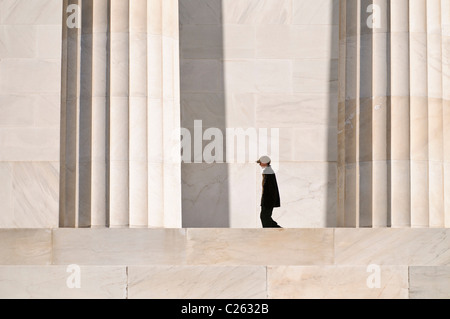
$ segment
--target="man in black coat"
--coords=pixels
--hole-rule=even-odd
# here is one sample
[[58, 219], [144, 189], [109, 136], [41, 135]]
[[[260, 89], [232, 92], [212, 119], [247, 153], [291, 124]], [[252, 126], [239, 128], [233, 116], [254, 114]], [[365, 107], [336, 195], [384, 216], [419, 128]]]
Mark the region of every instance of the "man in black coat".
[[281, 228], [272, 218], [274, 208], [281, 207], [280, 196], [275, 173], [270, 165], [272, 160], [266, 156], [262, 156], [257, 162], [263, 170], [262, 192], [261, 205], [261, 214], [260, 216], [263, 228]]

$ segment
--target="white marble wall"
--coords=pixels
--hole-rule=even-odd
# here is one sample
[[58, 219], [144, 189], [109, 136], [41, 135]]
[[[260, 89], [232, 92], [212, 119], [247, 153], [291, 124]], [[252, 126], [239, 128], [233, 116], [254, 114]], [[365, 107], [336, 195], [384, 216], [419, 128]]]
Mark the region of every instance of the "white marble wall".
[[[339, 229], [243, 229], [18, 229], [0, 230], [0, 298], [117, 298], [140, 299], [146, 298], [219, 299], [264, 299], [268, 298], [295, 299], [306, 298], [331, 299], [359, 298], [363, 299], [450, 298], [450, 256], [448, 252], [450, 230], [444, 229]], [[80, 289], [71, 289], [66, 282], [79, 277]]]
[[59, 143], [61, 62], [61, 26], [62, 0], [0, 0], [0, 180], [0, 228], [46, 228], [58, 226], [59, 191]]
[[[282, 207], [275, 210], [275, 217], [283, 227], [331, 227], [336, 225], [337, 98], [338, 20], [338, 0], [310, 1], [306, 0], [211, 0], [206, 4], [199, 0], [180, 0], [181, 103], [182, 126], [193, 130], [194, 120], [203, 120], [203, 128], [278, 128], [280, 133], [279, 171], [277, 176], [281, 193]], [[259, 217], [260, 188], [261, 182], [260, 168], [254, 164], [257, 158], [246, 158], [246, 165], [234, 162], [212, 166], [205, 164], [184, 164], [182, 169], [183, 183], [183, 224], [187, 227], [214, 227], [261, 228]]]

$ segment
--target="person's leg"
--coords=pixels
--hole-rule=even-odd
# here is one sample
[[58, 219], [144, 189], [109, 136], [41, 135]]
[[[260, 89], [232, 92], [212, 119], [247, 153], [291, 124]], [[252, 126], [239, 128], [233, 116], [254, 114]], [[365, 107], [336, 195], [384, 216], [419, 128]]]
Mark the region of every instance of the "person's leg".
[[265, 228], [282, 228], [272, 219], [273, 209], [275, 208], [271, 207], [262, 207], [261, 210], [261, 221], [264, 229]]

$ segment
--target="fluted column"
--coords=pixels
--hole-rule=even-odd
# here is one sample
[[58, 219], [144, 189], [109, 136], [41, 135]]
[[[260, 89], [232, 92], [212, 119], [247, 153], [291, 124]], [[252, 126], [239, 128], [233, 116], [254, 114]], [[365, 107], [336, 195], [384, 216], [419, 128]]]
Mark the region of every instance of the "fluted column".
[[129, 169], [130, 175], [130, 187], [129, 191], [130, 203], [130, 227], [148, 227], [148, 177], [147, 153], [147, 115], [147, 76], [148, 72], [147, 61], [147, 0], [130, 0], [130, 63], [129, 66], [130, 74], [129, 88], [130, 86], [129, 117], [130, 129], [129, 127], [130, 155]]
[[411, 222], [412, 226], [421, 227], [429, 227], [429, 204], [428, 181], [428, 100], [427, 51], [426, 0], [410, 0], [410, 82], [411, 100], [410, 104], [411, 110], [411, 201]]
[[392, 225], [399, 227], [409, 227], [411, 224], [411, 187], [410, 164], [410, 136], [411, 132], [410, 123], [410, 70], [409, 11], [409, 0], [398, 0], [396, 1], [391, 1], [391, 47], [390, 51], [391, 57], [391, 71], [390, 75], [391, 79], [391, 112], [390, 116], [391, 126], [391, 202], [391, 215]]
[[[339, 161], [340, 187], [338, 201], [340, 205], [338, 213], [341, 226], [352, 227], [384, 227], [388, 225], [389, 204], [388, 183], [388, 124], [390, 108], [389, 91], [389, 61], [387, 52], [389, 48], [389, 10], [388, 1], [380, 0], [374, 0], [351, 1], [341, 1], [341, 37], [339, 135], [340, 156]], [[369, 20], [372, 12], [374, 20]]]
[[441, 4], [441, 0], [427, 0], [427, 51], [428, 97], [429, 145], [428, 147], [429, 151], [429, 223], [429, 227], [444, 227], [444, 204], [443, 171], [443, 116], [442, 83], [442, 53]]
[[75, 4], [80, 8], [82, 24], [79, 28], [71, 29], [64, 24], [63, 32], [62, 143], [61, 201], [60, 226], [67, 227], [181, 227], [181, 182], [180, 159], [173, 150], [178, 146], [177, 139], [173, 138], [180, 127], [178, 85], [178, 2], [174, 0], [66, 0], [64, 4], [64, 15], [68, 5]]
[[[449, 82], [448, 77], [448, 30], [449, 0], [364, 0], [358, 1], [342, 0], [340, 6], [341, 23], [339, 131], [339, 222], [340, 226], [375, 227], [449, 227], [449, 176], [447, 165], [450, 141], [448, 99]], [[355, 110], [348, 107], [355, 98]], [[347, 216], [352, 216], [354, 223], [348, 221]], [[356, 42], [356, 51], [351, 45]]]
[[373, 28], [373, 52], [372, 81], [373, 85], [371, 109], [373, 114], [372, 119], [372, 135], [373, 141], [372, 152], [373, 169], [372, 167], [373, 202], [372, 217], [367, 225], [374, 227], [385, 227], [390, 225], [390, 211], [388, 207], [390, 201], [390, 197], [388, 185], [388, 176], [390, 148], [389, 141], [390, 130], [389, 123], [391, 107], [390, 102], [390, 56], [389, 52], [390, 48], [390, 5], [391, 1], [385, 0], [373, 0], [375, 19], [378, 9], [381, 13], [378, 17], [379, 21], [377, 25]]
[[148, 83], [148, 114], [152, 114], [147, 119], [147, 127], [148, 139], [147, 141], [148, 149], [152, 151], [148, 153], [148, 174], [149, 184], [151, 181], [155, 187], [148, 187], [148, 202], [151, 203], [148, 212], [148, 222], [150, 226], [157, 227], [164, 224], [164, 218], [163, 165], [163, 138], [155, 138], [155, 136], [161, 136], [164, 128], [163, 123], [163, 101], [162, 97], [163, 85], [162, 81], [163, 75], [162, 24], [162, 0], [152, 0], [147, 2], [147, 16], [149, 17], [147, 21], [148, 43], [147, 47]]
[[105, 227], [105, 221], [110, 219], [108, 217], [107, 190], [107, 174], [108, 168], [107, 164], [108, 144], [106, 141], [108, 126], [107, 118], [109, 102], [109, 88], [107, 84], [109, 80], [108, 71], [108, 65], [109, 58], [108, 51], [108, 0], [97, 0], [92, 2], [93, 9], [92, 20], [92, 81], [92, 135], [91, 139], [92, 151], [92, 166], [91, 195], [91, 220], [83, 226], [101, 227]]

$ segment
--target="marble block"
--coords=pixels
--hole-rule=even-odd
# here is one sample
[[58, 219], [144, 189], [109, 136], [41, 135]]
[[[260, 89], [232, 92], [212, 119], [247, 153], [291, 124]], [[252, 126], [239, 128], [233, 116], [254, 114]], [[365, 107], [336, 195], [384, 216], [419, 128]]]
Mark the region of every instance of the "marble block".
[[230, 227], [230, 219], [228, 215], [229, 209], [229, 192], [227, 179], [228, 179], [228, 164], [182, 164], [182, 188], [183, 210], [183, 227]]
[[223, 56], [223, 31], [221, 25], [181, 25], [180, 30], [180, 56], [184, 59], [221, 59]]
[[256, 29], [256, 58], [273, 59], [327, 59], [331, 58], [334, 59], [338, 58], [338, 49], [331, 50], [337, 47], [339, 30], [338, 26], [320, 25], [262, 25]]
[[[260, 199], [256, 198], [255, 177], [255, 170], [259, 170], [259, 167], [253, 163], [247, 164], [236, 164], [228, 165], [228, 176], [229, 192], [228, 196], [229, 208], [229, 223], [231, 228], [260, 228], [259, 214], [251, 214], [255, 211], [254, 207], [259, 204]], [[246, 194], [246, 196], [242, 196], [242, 194]]]
[[[0, 298], [3, 299], [125, 299], [127, 294], [127, 276], [126, 267], [81, 267], [75, 270], [67, 266], [0, 266]], [[75, 284], [77, 283], [76, 279], [79, 279], [79, 289]]]
[[[311, 228], [336, 227], [336, 167], [333, 163], [317, 162], [281, 162], [277, 174], [278, 186], [280, 191], [281, 203], [281, 207], [274, 210], [274, 215], [281, 226], [285, 228]], [[256, 198], [260, 198], [261, 186], [257, 185], [259, 192]], [[257, 179], [257, 183], [261, 182], [260, 175]]]
[[337, 127], [318, 125], [312, 125], [306, 124], [299, 128], [294, 128], [293, 137], [293, 157], [295, 161], [302, 162], [320, 161], [325, 162], [336, 162], [338, 157], [338, 145], [336, 137], [338, 132]]
[[181, 60], [180, 67], [181, 80], [180, 84], [182, 93], [187, 92], [215, 92], [223, 90], [223, 63], [217, 60], [197, 59], [195, 60]]
[[223, 93], [190, 93], [184, 92], [181, 97], [181, 111], [182, 127], [188, 129], [191, 135], [192, 142], [195, 138], [193, 129], [195, 121], [202, 121], [203, 129], [212, 128], [224, 128], [226, 120], [225, 107], [225, 97]]
[[314, 1], [306, 0], [293, 0], [293, 24], [306, 25], [337, 25], [339, 21], [339, 0], [318, 0]]
[[56, 0], [48, 0], [32, 1], [32, 2], [25, 0], [4, 0], [0, 2], [0, 24], [34, 25], [60, 25], [62, 20], [61, 14], [62, 10], [62, 1]]
[[335, 126], [337, 122], [337, 114], [331, 114], [330, 110], [335, 106], [330, 104], [329, 96], [324, 94], [261, 94], [256, 95], [256, 123], [257, 127], [272, 128], [279, 128], [294, 127], [299, 128], [305, 125], [314, 125]]
[[0, 62], [0, 71], [3, 75], [0, 79], [0, 94], [23, 94], [46, 93], [53, 93], [55, 94], [60, 92], [61, 72], [61, 63], [59, 60], [29, 59], [2, 59]]
[[29, 58], [33, 58], [37, 56], [37, 42], [36, 29], [28, 26], [6, 25], [0, 25], [0, 57], [5, 58], [21, 58], [25, 59]]
[[290, 24], [292, 20], [292, 2], [289, 0], [222, 0], [222, 15], [224, 24], [236, 24], [251, 25], [272, 24], [270, 25], [279, 24]]
[[265, 229], [261, 230], [255, 229], [244, 230], [240, 229], [187, 229], [187, 264], [192, 265], [299, 265], [333, 264], [333, 229], [299, 229], [293, 230], [283, 229], [277, 230]]
[[0, 128], [0, 144], [1, 150], [0, 157], [0, 161], [31, 162], [29, 161], [40, 162], [56, 162], [60, 160], [59, 128], [55, 127], [43, 127], [39, 128], [29, 127], [10, 127], [6, 128]]
[[61, 50], [62, 46], [61, 42], [62, 36], [62, 27], [59, 25], [42, 25], [37, 27], [37, 39], [38, 47], [37, 53], [39, 58], [44, 59], [54, 59], [61, 60]]
[[349, 266], [283, 266], [279, 267], [268, 267], [268, 297], [272, 299], [383, 299], [408, 299], [408, 268], [405, 266], [386, 266], [379, 268], [377, 273], [367, 267]]
[[309, 59], [293, 60], [293, 91], [297, 93], [303, 93], [332, 94], [336, 94], [338, 87], [338, 60], [336, 59], [332, 60], [328, 58], [323, 59]]
[[410, 299], [450, 299], [450, 267], [410, 267], [409, 271], [410, 275], [410, 293], [409, 295]]
[[444, 266], [450, 264], [450, 252], [448, 248], [450, 244], [450, 230], [446, 229], [378, 229], [335, 229], [335, 263], [339, 265], [368, 265], [373, 263], [381, 265], [399, 265], [422, 266]]
[[183, 25], [195, 24], [197, 25], [220, 24], [222, 21], [222, 0], [210, 0], [206, 2], [203, 0], [179, 0], [179, 14], [180, 24]]
[[33, 106], [35, 103], [35, 98], [31, 96], [3, 95], [0, 95], [0, 127], [21, 127], [32, 126], [34, 123], [34, 113]]
[[129, 267], [128, 272], [129, 278], [128, 295], [130, 299], [246, 299], [262, 299], [266, 298], [266, 268], [257, 266], [253, 267], [231, 267], [197, 266], [185, 267], [173, 266], [171, 267]]
[[224, 59], [241, 59], [246, 58], [251, 59], [255, 57], [255, 33], [256, 28], [251, 26], [243, 25], [225, 25], [223, 29], [223, 42], [222, 46]]
[[82, 265], [154, 265], [183, 264], [185, 259], [185, 231], [181, 229], [63, 229], [55, 229], [53, 232], [53, 263], [57, 265], [65, 265], [75, 263]]
[[20, 162], [16, 163], [12, 163], [12, 198], [14, 207], [12, 217], [12, 224], [6, 225], [6, 227], [29, 228], [53, 228], [58, 227], [59, 203], [59, 163], [37, 162]]
[[12, 188], [12, 168], [10, 163], [0, 162], [0, 180], [2, 181], [0, 184], [0, 211], [2, 212], [0, 215], [0, 227], [4, 228], [8, 225], [12, 225], [14, 222], [13, 206], [12, 193], [13, 193]]
[[256, 92], [259, 92], [264, 94], [273, 93], [293, 93], [293, 71], [292, 62], [288, 59], [284, 60], [258, 59], [254, 65], [255, 69], [254, 78]]
[[18, 264], [23, 265], [47, 265], [51, 264], [52, 252], [51, 242], [52, 238], [51, 234], [51, 230], [43, 229], [38, 230], [28, 229], [2, 229], [0, 232], [0, 265], [14, 265]]

